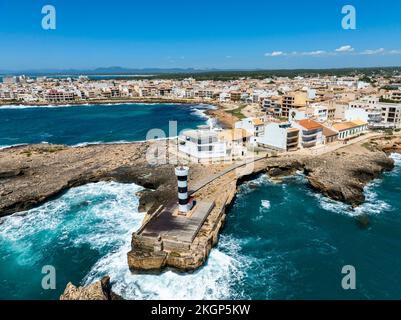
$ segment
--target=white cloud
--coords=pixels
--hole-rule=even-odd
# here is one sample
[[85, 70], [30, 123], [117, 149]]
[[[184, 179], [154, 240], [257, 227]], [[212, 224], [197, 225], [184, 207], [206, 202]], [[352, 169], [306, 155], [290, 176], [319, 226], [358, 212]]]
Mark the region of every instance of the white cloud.
[[226, 58], [229, 59], [233, 57], [231, 55], [227, 55]]
[[397, 54], [395, 55], [400, 54], [401, 54], [401, 50], [391, 50], [387, 53], [392, 54]]
[[281, 51], [274, 51], [270, 53], [265, 53], [265, 56], [269, 56], [274, 57], [281, 56], [285, 55], [285, 53]]
[[305, 52], [301, 53], [302, 55], [311, 56], [317, 56], [326, 54], [327, 52], [323, 50], [317, 50], [315, 51]]
[[385, 52], [385, 49], [384, 48], [380, 48], [380, 49], [371, 50], [371, 49], [366, 50], [360, 53], [363, 55], [373, 55], [383, 53]]
[[354, 48], [353, 47], [349, 45], [344, 45], [346, 46], [342, 46], [336, 49], [335, 51], [338, 52], [353, 52], [354, 50]]

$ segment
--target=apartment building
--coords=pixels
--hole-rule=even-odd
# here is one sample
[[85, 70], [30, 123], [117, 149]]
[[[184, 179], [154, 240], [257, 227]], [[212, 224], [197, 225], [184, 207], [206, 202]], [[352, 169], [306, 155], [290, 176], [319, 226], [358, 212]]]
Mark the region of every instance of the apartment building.
[[401, 102], [401, 91], [399, 90], [395, 91], [391, 91], [383, 96], [384, 99], [391, 100], [397, 102]]
[[264, 134], [264, 125], [265, 121], [264, 117], [256, 117], [254, 118], [246, 118], [242, 120], [235, 123], [235, 128], [240, 129], [244, 129], [248, 131], [251, 135], [257, 138], [263, 136]]
[[277, 123], [272, 122], [265, 125], [265, 132], [264, 136], [258, 138], [257, 141], [258, 144], [265, 147], [280, 151], [296, 151], [299, 147], [299, 129], [293, 128], [289, 122]]
[[284, 117], [288, 117], [289, 115], [289, 110], [293, 109], [300, 108], [307, 106], [307, 93], [302, 91], [298, 91], [300, 92], [293, 92], [283, 95], [282, 100], [282, 116]]
[[72, 92], [60, 90], [50, 89], [52, 90], [47, 91], [45, 95], [45, 99], [49, 102], [52, 103], [69, 102], [74, 101], [76, 96], [74, 92]]
[[280, 96], [274, 96], [270, 97], [267, 97], [262, 100], [262, 110], [266, 112], [269, 115], [276, 117], [280, 117], [282, 114], [282, 104], [283, 98]]
[[237, 102], [241, 100], [242, 93], [238, 91], [234, 91], [230, 92], [230, 100], [234, 102]]
[[309, 119], [305, 119], [303, 120], [297, 121], [292, 124], [294, 127], [300, 129], [300, 134], [299, 145], [304, 148], [310, 148], [318, 145], [323, 144], [323, 126], [319, 123], [313, 120]]
[[385, 103], [380, 103], [382, 119], [381, 125], [385, 128], [401, 128], [401, 104]]
[[383, 120], [382, 113], [377, 107], [373, 107], [373, 108], [366, 109], [360, 108], [349, 108], [345, 111], [344, 115], [344, 119], [347, 121], [362, 120], [368, 123], [371, 127], [375, 127], [380, 126]]

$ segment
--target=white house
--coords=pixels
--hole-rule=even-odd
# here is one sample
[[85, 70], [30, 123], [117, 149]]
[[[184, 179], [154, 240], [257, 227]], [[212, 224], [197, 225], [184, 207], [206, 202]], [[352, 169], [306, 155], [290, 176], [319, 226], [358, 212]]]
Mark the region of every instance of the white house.
[[307, 115], [306, 108], [297, 108], [295, 109], [290, 109], [289, 112], [289, 121], [297, 121], [302, 120], [307, 118]]
[[263, 117], [257, 117], [253, 118], [248, 118], [242, 119], [242, 120], [235, 123], [235, 128], [240, 129], [244, 129], [248, 131], [250, 133], [257, 138], [263, 136], [264, 134], [264, 128], [265, 118]]
[[248, 145], [252, 136], [251, 134], [244, 129], [211, 130], [209, 129], [199, 129], [195, 130], [185, 130], [178, 138], [178, 148], [180, 152], [200, 161], [207, 160], [217, 159], [221, 160], [234, 157], [241, 157], [246, 155]]
[[350, 108], [352, 109], [345, 110], [344, 116], [346, 121], [361, 120], [368, 122], [369, 118], [369, 115], [367, 110], [362, 108]]
[[205, 159], [223, 158], [227, 156], [227, 152], [226, 143], [223, 141], [219, 141], [218, 136], [218, 132], [211, 130], [185, 130], [178, 138], [178, 147], [179, 151], [190, 156], [200, 160]]
[[333, 129], [334, 129], [339, 133], [338, 135], [338, 139], [341, 140], [348, 140], [356, 137], [359, 136], [368, 130], [368, 123], [364, 121], [360, 120], [353, 120], [355, 121], [350, 121], [338, 123], [333, 125]]

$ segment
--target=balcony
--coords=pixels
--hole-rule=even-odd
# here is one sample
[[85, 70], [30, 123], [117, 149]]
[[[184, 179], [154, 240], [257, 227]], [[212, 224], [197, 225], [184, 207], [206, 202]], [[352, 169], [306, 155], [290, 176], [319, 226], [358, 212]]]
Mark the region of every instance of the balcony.
[[302, 142], [302, 146], [305, 148], [308, 148], [316, 146], [316, 140], [314, 141], [306, 142]]

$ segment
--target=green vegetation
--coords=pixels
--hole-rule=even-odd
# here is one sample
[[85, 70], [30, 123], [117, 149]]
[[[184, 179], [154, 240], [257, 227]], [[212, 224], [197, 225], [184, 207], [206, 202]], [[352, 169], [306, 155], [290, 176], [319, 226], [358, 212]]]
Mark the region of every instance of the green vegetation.
[[63, 147], [59, 146], [52, 146], [50, 147], [44, 148], [39, 151], [41, 153], [53, 153], [58, 152], [64, 149]]
[[24, 154], [28, 157], [31, 157], [32, 156], [32, 152], [29, 150], [25, 150], [27, 151], [24, 151], [20, 154]]
[[387, 103], [397, 103], [399, 102], [394, 100], [388, 99], [386, 99], [381, 97], [379, 100], [380, 102]]
[[374, 147], [370, 142], [366, 142], [362, 144], [362, 148], [363, 147], [370, 151], [375, 151]]
[[318, 76], [354, 76], [359, 75], [363, 80], [365, 77], [380, 76], [388, 76], [390, 77], [401, 73], [401, 67], [378, 67], [374, 68], [351, 68], [329, 69], [300, 69], [260, 70], [218, 70], [206, 71], [196, 70], [189, 72], [161, 73], [146, 74], [139, 76], [132, 76], [132, 79], [175, 79], [180, 80], [191, 77], [199, 81], [205, 80], [224, 81], [235, 80], [247, 78], [256, 79], [262, 79], [278, 77], [286, 77], [293, 78], [297, 76], [301, 76], [306, 78]]
[[245, 118], [246, 117], [242, 114], [242, 110], [246, 107], [246, 105], [242, 105], [237, 108], [232, 110], [226, 110], [226, 112], [236, 117], [241, 120]]
[[385, 135], [389, 136], [393, 135], [393, 130], [391, 129], [386, 129], [385, 131]]
[[368, 83], [372, 83], [372, 82], [371, 78], [365, 75], [365, 76], [359, 79], [361, 81]]
[[170, 256], [175, 257], [181, 257], [180, 253], [172, 251], [171, 253], [170, 251]]

